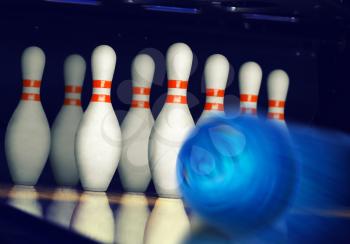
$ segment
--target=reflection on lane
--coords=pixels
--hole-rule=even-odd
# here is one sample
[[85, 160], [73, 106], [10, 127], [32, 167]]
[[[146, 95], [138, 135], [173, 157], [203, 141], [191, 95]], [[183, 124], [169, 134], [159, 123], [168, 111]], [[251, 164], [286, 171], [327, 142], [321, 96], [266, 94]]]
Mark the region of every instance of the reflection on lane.
[[211, 225], [207, 222], [201, 219], [196, 215], [192, 215], [191, 223], [192, 227], [191, 235], [188, 235], [184, 244], [200, 244], [211, 243], [222, 244], [226, 243], [243, 244], [256, 244], [285, 243], [295, 243], [288, 240], [288, 234], [286, 222], [284, 218], [280, 219], [271, 225], [261, 229], [248, 234], [249, 235], [241, 235], [241, 233], [235, 232], [225, 232]]
[[79, 204], [76, 209], [73, 215], [72, 224], [72, 229], [90, 238], [100, 242], [108, 243], [112, 243], [114, 239], [114, 220], [113, 213], [108, 200], [106, 193], [102, 192], [90, 192], [86, 191], [81, 195]]
[[156, 201], [145, 230], [145, 236], [144, 236], [146, 244], [162, 244], [166, 242], [168, 244], [179, 244], [183, 242], [190, 230], [190, 222], [184, 208], [184, 205], [181, 199], [176, 199], [158, 198]]
[[64, 227], [69, 228], [70, 226], [72, 216], [75, 208], [79, 199], [79, 195], [77, 191], [75, 189], [65, 188], [57, 188], [54, 192], [52, 196], [52, 201], [48, 207], [46, 215], [46, 219]]
[[11, 189], [9, 193], [9, 197], [8, 204], [20, 210], [40, 218], [43, 216], [43, 212], [42, 207], [39, 202], [38, 199], [38, 194], [34, 187], [32, 186], [28, 186], [16, 185], [11, 188]]
[[[52, 192], [46, 191], [36, 191], [34, 187], [22, 186], [15, 186], [6, 191], [9, 204], [23, 211], [38, 217], [43, 217], [43, 212], [45, 212], [45, 218], [64, 227], [68, 228], [97, 241], [107, 243], [133, 244], [144, 243], [148, 244], [167, 243], [173, 244], [220, 243], [237, 243], [241, 244], [270, 243], [288, 243], [289, 235], [285, 218], [281, 218], [272, 225], [255, 232], [248, 236], [241, 236], [237, 233], [224, 233], [208, 225], [208, 223], [193, 212], [188, 216], [183, 203], [181, 199], [158, 198], [147, 198], [143, 193], [126, 193], [121, 196], [117, 194], [107, 197], [106, 193], [88, 192], [79, 193], [75, 189], [59, 188]], [[39, 201], [50, 199], [49, 205]], [[292, 214], [298, 216], [303, 213], [296, 212]], [[310, 215], [310, 220], [315, 219], [314, 215]], [[149, 211], [154, 202], [153, 211]], [[330, 215], [325, 217], [332, 217], [334, 213]], [[46, 211], [42, 209], [47, 206]]]
[[116, 231], [115, 242], [122, 244], [140, 244], [144, 243], [144, 232], [145, 228], [150, 212], [148, 207], [148, 203], [147, 199], [144, 194], [141, 193], [137, 194], [127, 193], [122, 195], [120, 202], [120, 205], [116, 214]]

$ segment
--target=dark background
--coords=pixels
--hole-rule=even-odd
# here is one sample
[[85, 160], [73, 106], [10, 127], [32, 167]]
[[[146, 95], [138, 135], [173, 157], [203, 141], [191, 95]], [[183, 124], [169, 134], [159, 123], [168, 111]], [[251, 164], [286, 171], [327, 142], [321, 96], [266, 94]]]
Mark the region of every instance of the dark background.
[[[46, 55], [46, 63], [41, 90], [41, 100], [50, 124], [52, 124], [63, 102], [64, 91], [63, 84], [63, 62], [67, 55], [74, 53], [82, 54], [87, 63], [87, 70], [82, 97], [83, 108], [87, 107], [91, 93], [91, 79], [90, 58], [92, 50], [98, 45], [105, 44], [111, 45], [117, 53], [117, 64], [112, 87], [112, 99], [120, 124], [128, 109], [131, 100], [130, 65], [135, 55], [141, 51], [153, 54], [157, 64], [155, 77], [151, 95], [151, 106], [155, 117], [159, 112], [165, 99], [166, 87], [166, 77], [164, 59], [167, 48], [174, 42], [185, 42], [191, 47], [194, 54], [194, 62], [188, 90], [191, 112], [195, 120], [201, 115], [205, 98], [203, 79], [203, 69], [206, 58], [211, 54], [220, 53], [227, 57], [232, 66], [225, 99], [226, 109], [236, 114], [238, 110], [239, 95], [237, 75], [240, 65], [249, 60], [259, 62], [263, 71], [263, 78], [259, 99], [259, 114], [264, 117], [267, 107], [266, 78], [269, 72], [277, 68], [283, 69], [290, 75], [290, 87], [287, 99], [286, 110], [287, 123], [294, 121], [317, 127], [324, 127], [350, 133], [350, 110], [348, 104], [349, 72], [349, 30], [350, 6], [349, 1], [283, 0], [247, 1], [145, 1], [111, 1], [84, 1], [93, 5], [56, 3], [47, 1], [0, 1], [0, 69], [2, 89], [0, 115], [1, 120], [0, 135], [0, 183], [11, 183], [4, 153], [3, 141], [7, 124], [19, 101], [21, 90], [21, 53], [27, 46], [36, 45], [42, 48]], [[39, 185], [55, 185], [49, 161], [39, 181]], [[109, 189], [113, 191], [121, 191], [121, 186], [117, 173]], [[167, 12], [152, 11], [148, 9], [160, 5], [166, 8]], [[174, 11], [189, 11], [197, 13], [175, 13]]]

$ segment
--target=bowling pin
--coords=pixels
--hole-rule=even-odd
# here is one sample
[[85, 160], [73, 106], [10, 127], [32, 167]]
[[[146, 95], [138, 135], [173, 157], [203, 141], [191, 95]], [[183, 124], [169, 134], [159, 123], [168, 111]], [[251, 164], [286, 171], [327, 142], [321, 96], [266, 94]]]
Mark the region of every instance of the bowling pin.
[[95, 48], [92, 54], [91, 62], [93, 81], [93, 93], [89, 104], [82, 118], [77, 131], [75, 148], [76, 156], [81, 182], [84, 189], [95, 191], [106, 191], [115, 172], [120, 158], [121, 150], [121, 133], [118, 121], [111, 103], [110, 92], [116, 61], [116, 55], [113, 49], [106, 45], [102, 45]]
[[[268, 118], [282, 129], [285, 134], [287, 140], [291, 140], [290, 136], [285, 120], [284, 113], [285, 103], [288, 91], [289, 85], [289, 78], [287, 73], [280, 69], [272, 71], [269, 75], [267, 79], [268, 105]], [[288, 219], [282, 218], [275, 223], [272, 227], [270, 231], [272, 232], [274, 236], [286, 239], [288, 234], [287, 226], [289, 225], [287, 223]], [[279, 233], [279, 235], [276, 234]]]
[[206, 101], [203, 112], [197, 122], [197, 125], [201, 123], [211, 116], [224, 116], [224, 95], [229, 73], [229, 63], [225, 56], [218, 54], [214, 54], [209, 57], [206, 62], [204, 70], [204, 74], [206, 89]]
[[239, 73], [239, 80], [240, 100], [240, 104], [241, 114], [256, 116], [257, 112], [257, 104], [259, 92], [261, 84], [262, 75], [262, 71], [260, 67], [257, 63], [253, 62], [245, 62], [241, 67]]
[[175, 43], [169, 47], [166, 57], [166, 62], [168, 81], [168, 92], [165, 104], [162, 109], [156, 120], [150, 136], [149, 149], [149, 159], [152, 177], [157, 192], [160, 196], [173, 197], [179, 197], [179, 184], [177, 180], [176, 170], [177, 158], [180, 149], [189, 132], [194, 128], [194, 123], [187, 102], [187, 87], [191, 69], [193, 56], [190, 47], [183, 43]]
[[289, 86], [289, 78], [286, 72], [282, 70], [274, 70], [269, 74], [267, 83], [268, 97], [269, 101], [268, 102], [268, 116], [271, 120], [280, 122], [285, 125], [284, 108]]
[[147, 199], [144, 194], [132, 194], [128, 193], [121, 196], [120, 205], [116, 218], [116, 235], [115, 242], [122, 244], [144, 244], [144, 233], [147, 221], [149, 217], [150, 212], [148, 207], [148, 203]]
[[118, 169], [122, 185], [126, 191], [135, 192], [144, 192], [147, 188], [149, 184], [151, 176], [148, 159], [148, 146], [150, 133], [154, 123], [154, 120], [150, 109], [149, 98], [155, 67], [153, 59], [149, 55], [141, 54], [135, 57], [132, 64], [132, 80], [133, 92], [131, 106], [121, 126], [122, 140], [122, 151], [120, 164]]
[[145, 239], [145, 244], [161, 244], [165, 242], [168, 244], [181, 244], [189, 233], [190, 231], [190, 222], [185, 210], [183, 203], [181, 199], [158, 198], [155, 203], [154, 207], [152, 211], [146, 227], [144, 239]]
[[45, 53], [38, 47], [29, 47], [22, 53], [22, 67], [23, 87], [21, 99], [8, 124], [5, 136], [5, 152], [11, 176], [14, 183], [24, 185], [35, 185], [37, 182], [47, 160], [50, 148], [50, 130], [48, 122], [40, 100], [40, 89], [43, 72], [45, 64]]
[[105, 192], [84, 192], [81, 196], [79, 202], [77, 209], [76, 209], [72, 219], [72, 229], [77, 232], [83, 235], [99, 242], [106, 243], [113, 243], [114, 239], [114, 234], [115, 224], [112, 210], [109, 204], [109, 200]]
[[64, 65], [65, 89], [65, 96], [64, 103], [59, 112], [52, 126], [51, 135], [51, 144], [50, 161], [52, 165], [53, 173], [57, 183], [60, 185], [69, 186], [75, 186], [78, 182], [79, 178], [74, 148], [76, 132], [83, 113], [81, 105], [81, 94], [83, 81], [85, 76], [86, 64], [84, 60], [81, 56], [75, 54], [66, 58]]

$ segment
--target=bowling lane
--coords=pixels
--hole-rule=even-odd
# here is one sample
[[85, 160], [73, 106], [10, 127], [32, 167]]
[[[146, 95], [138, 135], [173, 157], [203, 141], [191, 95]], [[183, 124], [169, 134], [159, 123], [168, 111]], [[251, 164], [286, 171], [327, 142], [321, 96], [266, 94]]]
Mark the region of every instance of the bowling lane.
[[[306, 209], [292, 209], [272, 225], [243, 237], [237, 238], [238, 234], [228, 235], [210, 226], [188, 208], [180, 199], [166, 198], [157, 198], [143, 194], [123, 193], [107, 193], [81, 191], [71, 188], [47, 188], [3, 185], [0, 189], [0, 196], [1, 202], [16, 209], [15, 213], [24, 214], [42, 222], [52, 224], [51, 229], [65, 229], [64, 235], [76, 234], [82, 237], [84, 241], [91, 240], [106, 243], [165, 243], [217, 243], [307, 243], [322, 242], [323, 238], [335, 240], [341, 244], [350, 237], [347, 230], [350, 225], [350, 208]], [[55, 239], [58, 232], [51, 231], [49, 235]], [[39, 234], [33, 234], [37, 240], [41, 238]], [[322, 236], [318, 233], [322, 232]]]

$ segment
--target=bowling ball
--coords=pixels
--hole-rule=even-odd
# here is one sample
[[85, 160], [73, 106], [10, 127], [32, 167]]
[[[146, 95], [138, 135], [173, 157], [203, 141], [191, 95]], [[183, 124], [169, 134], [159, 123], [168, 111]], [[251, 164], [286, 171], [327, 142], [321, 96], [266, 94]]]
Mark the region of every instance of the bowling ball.
[[179, 153], [177, 165], [177, 175], [183, 198], [188, 206], [210, 224], [237, 236], [246, 234], [272, 224], [289, 206], [294, 194], [298, 177], [298, 166], [294, 158], [286, 127], [278, 126], [268, 121], [255, 118], [243, 117], [236, 118], [216, 117], [195, 128], [184, 143]]

